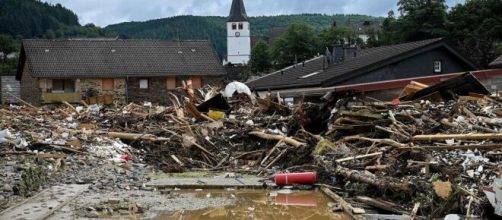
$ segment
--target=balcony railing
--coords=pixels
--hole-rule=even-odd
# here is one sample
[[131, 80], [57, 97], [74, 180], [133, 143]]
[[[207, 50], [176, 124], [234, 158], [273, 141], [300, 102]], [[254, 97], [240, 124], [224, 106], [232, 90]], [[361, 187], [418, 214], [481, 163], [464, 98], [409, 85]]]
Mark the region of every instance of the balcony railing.
[[71, 103], [79, 103], [81, 100], [81, 94], [79, 93], [43, 93], [42, 95], [42, 99], [43, 103], [60, 103], [63, 101], [65, 101]]

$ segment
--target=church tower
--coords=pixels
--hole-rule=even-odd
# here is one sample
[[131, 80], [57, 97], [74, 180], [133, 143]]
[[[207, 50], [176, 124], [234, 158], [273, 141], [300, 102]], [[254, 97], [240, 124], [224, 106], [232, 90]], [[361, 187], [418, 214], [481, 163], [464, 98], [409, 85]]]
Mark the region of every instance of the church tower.
[[251, 43], [250, 26], [243, 1], [244, 0], [233, 0], [229, 17], [227, 24], [227, 61], [233, 64], [242, 64], [244, 65], [249, 63], [251, 52]]

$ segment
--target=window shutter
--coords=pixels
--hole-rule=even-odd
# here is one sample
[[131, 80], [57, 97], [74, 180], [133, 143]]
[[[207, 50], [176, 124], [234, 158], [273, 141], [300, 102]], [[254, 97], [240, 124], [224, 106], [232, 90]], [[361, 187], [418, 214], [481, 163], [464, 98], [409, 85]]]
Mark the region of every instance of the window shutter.
[[172, 90], [176, 89], [176, 77], [167, 77], [167, 90]]
[[114, 79], [102, 79], [102, 90], [105, 91], [110, 91], [114, 89]]
[[202, 80], [200, 76], [193, 76], [195, 77], [191, 77], [192, 83], [192, 88], [196, 89], [201, 88], [202, 88]]

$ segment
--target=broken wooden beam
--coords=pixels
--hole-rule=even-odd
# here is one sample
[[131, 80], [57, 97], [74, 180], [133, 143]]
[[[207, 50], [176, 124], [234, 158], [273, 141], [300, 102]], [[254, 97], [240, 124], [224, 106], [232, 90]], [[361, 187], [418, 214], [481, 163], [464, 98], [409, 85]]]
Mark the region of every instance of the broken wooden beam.
[[263, 139], [270, 140], [281, 141], [281, 140], [290, 145], [297, 147], [305, 146], [307, 144], [298, 141], [290, 137], [285, 136], [281, 135], [277, 135], [269, 134], [262, 132], [258, 131], [254, 131], [249, 133], [251, 135], [253, 135]]
[[484, 144], [478, 145], [480, 144], [477, 144], [473, 145], [447, 145], [427, 146], [420, 146], [403, 148], [399, 148], [396, 150], [476, 150], [474, 149], [483, 150], [493, 150], [502, 149], [502, 144]]
[[348, 157], [340, 159], [334, 160], [338, 163], [340, 163], [355, 160], [367, 158], [371, 157], [380, 156], [384, 153], [382, 152], [375, 152], [377, 153], [373, 153], [364, 155], [352, 156], [354, 157]]
[[498, 133], [490, 134], [492, 133], [488, 134], [446, 134], [424, 135], [417, 135], [412, 137], [412, 141], [414, 142], [421, 141], [442, 141], [454, 139], [455, 140], [502, 140], [502, 133]]
[[406, 210], [397, 204], [390, 202], [378, 199], [374, 199], [369, 197], [361, 196], [357, 196], [355, 201], [361, 202], [374, 207], [387, 211], [398, 214], [408, 214]]
[[368, 175], [360, 171], [355, 170], [351, 170], [340, 166], [337, 166], [335, 170], [335, 174], [340, 175], [348, 179], [365, 183], [375, 186], [381, 189], [391, 189], [401, 191], [411, 191], [413, 184], [410, 182], [395, 182], [386, 178]]
[[[360, 215], [356, 215], [355, 210], [355, 209], [351, 204], [346, 201], [340, 196], [335, 193], [328, 188], [324, 186], [323, 186], [320, 188], [322, 192], [334, 201], [340, 204], [345, 212], [354, 219], [365, 219], [364, 217]], [[364, 213], [360, 213], [358, 214], [362, 214]]]

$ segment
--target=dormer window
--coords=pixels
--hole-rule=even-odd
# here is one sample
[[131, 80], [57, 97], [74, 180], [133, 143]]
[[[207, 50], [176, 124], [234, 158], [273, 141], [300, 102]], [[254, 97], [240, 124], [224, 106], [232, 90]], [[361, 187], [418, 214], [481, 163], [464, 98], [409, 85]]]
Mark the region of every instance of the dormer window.
[[237, 24], [236, 23], [232, 23], [232, 30], [236, 30], [237, 28]]
[[242, 30], [243, 28], [243, 23], [239, 23], [239, 30]]

